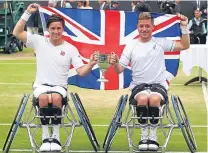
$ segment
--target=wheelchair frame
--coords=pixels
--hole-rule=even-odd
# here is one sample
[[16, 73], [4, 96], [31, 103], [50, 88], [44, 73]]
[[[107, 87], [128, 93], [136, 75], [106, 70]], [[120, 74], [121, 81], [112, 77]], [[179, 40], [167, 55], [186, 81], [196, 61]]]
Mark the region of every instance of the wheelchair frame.
[[[32, 105], [28, 114], [25, 121], [22, 120], [23, 116], [30, 94], [25, 94], [22, 99], [20, 103], [13, 122], [3, 147], [3, 151], [7, 153], [8, 153], [15, 136], [17, 132], [18, 128], [26, 128], [28, 133], [29, 138], [33, 153], [38, 152], [40, 152], [38, 148], [40, 147], [34, 137], [36, 133], [37, 129], [41, 127], [40, 118], [61, 118], [62, 122], [61, 123], [61, 127], [63, 127], [66, 134], [68, 135], [65, 142], [62, 146], [62, 151], [60, 152], [69, 152], [69, 150], [74, 131], [75, 127], [79, 127], [83, 126], [84, 129], [91, 143], [94, 150], [98, 151], [99, 146], [100, 147], [89, 119], [80, 99], [77, 93], [70, 93], [73, 102], [77, 111], [77, 115], [79, 116], [80, 121], [77, 121], [73, 112], [68, 102], [62, 107], [62, 115], [60, 116], [40, 116], [40, 111], [37, 105]], [[34, 121], [37, 119], [38, 121], [35, 125]], [[71, 128], [70, 132], [67, 128]], [[64, 121], [65, 118], [68, 121]], [[49, 127], [53, 127], [50, 124]]]
[[[179, 97], [177, 96], [171, 95], [171, 99], [178, 123], [175, 122], [173, 115], [169, 107], [169, 103], [167, 100], [166, 104], [163, 104], [160, 109], [160, 113], [159, 117], [155, 117], [155, 119], [159, 119], [159, 122], [158, 127], [160, 127], [165, 138], [165, 141], [163, 145], [159, 146], [159, 150], [156, 152], [160, 152], [165, 153], [167, 146], [173, 130], [175, 128], [180, 128], [181, 130], [187, 145], [190, 151], [193, 153], [196, 151], [197, 147], [196, 141], [192, 130], [186, 113], [182, 103]], [[121, 122], [122, 116], [127, 100], [128, 95], [124, 96], [121, 96], [118, 103], [112, 120], [109, 126], [104, 140], [103, 147], [104, 148], [106, 153], [110, 150], [110, 147], [117, 131], [120, 128], [125, 128], [127, 133], [128, 144], [130, 153], [135, 152], [153, 152], [151, 151], [139, 151], [137, 145], [133, 144], [132, 137], [134, 132], [136, 128], [141, 128], [140, 124], [136, 123], [139, 118], [141, 117], [137, 117], [136, 108], [136, 104], [134, 104], [130, 102], [128, 111], [124, 120], [123, 123]], [[164, 125], [163, 120], [165, 116], [169, 122], [169, 124], [165, 124]], [[152, 117], [142, 117], [142, 119], [152, 119]], [[165, 131], [165, 128], [169, 128], [168, 132]]]

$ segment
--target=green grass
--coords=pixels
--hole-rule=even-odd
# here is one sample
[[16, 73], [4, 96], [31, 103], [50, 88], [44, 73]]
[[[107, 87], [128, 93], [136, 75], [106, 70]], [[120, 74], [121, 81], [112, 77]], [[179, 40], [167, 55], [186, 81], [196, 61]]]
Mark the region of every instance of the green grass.
[[[6, 84], [0, 84], [0, 99], [1, 103], [0, 114], [0, 123], [11, 123], [16, 112], [18, 105], [23, 93], [28, 93], [32, 94], [32, 83], [35, 78], [35, 69], [36, 71], [35, 59], [29, 60], [13, 60], [0, 60], [0, 83], [4, 83]], [[85, 108], [92, 124], [99, 124], [108, 125], [110, 122], [112, 117], [118, 100], [121, 95], [130, 93], [128, 89], [108, 91], [103, 91], [84, 89], [72, 86], [69, 86], [69, 92], [77, 92], [82, 100]], [[200, 125], [207, 126], [207, 116], [206, 107], [201, 86], [200, 84], [191, 84], [187, 86], [183, 86], [184, 83], [198, 74], [198, 69], [195, 67], [190, 76], [186, 76], [181, 70], [182, 64], [180, 64], [180, 69], [176, 78], [170, 83], [174, 84], [170, 87], [169, 94], [179, 95], [184, 105], [190, 121], [192, 125]], [[76, 128], [71, 143], [71, 150], [93, 150], [86, 135], [83, 128]], [[174, 129], [166, 151], [186, 152], [189, 151], [181, 132], [179, 129]], [[201, 127], [194, 127], [193, 131], [195, 135], [198, 146], [198, 152], [207, 152], [207, 128]], [[31, 148], [28, 137], [27, 131], [24, 129], [19, 129], [11, 148], [20, 149], [29, 149]], [[119, 129], [113, 142], [111, 150], [128, 150], [126, 133], [125, 129]], [[94, 129], [101, 147], [107, 130], [107, 127], [96, 127]], [[10, 126], [0, 126], [0, 148], [2, 148]], [[139, 131], [135, 133], [134, 139], [137, 144], [139, 140], [140, 135]], [[30, 97], [25, 114], [27, 114], [29, 110], [32, 97]], [[61, 138], [62, 140], [67, 136], [62, 129], [61, 132]], [[163, 139], [163, 137], [159, 129], [158, 132], [161, 144]], [[41, 130], [38, 130], [37, 140], [40, 140], [41, 136]], [[70, 100], [70, 105], [75, 113], [76, 114], [75, 108]], [[25, 83], [27, 84], [8, 84], [6, 83]], [[32, 53], [29, 49], [27, 52]], [[170, 107], [173, 112], [171, 103]], [[205, 76], [206, 72], [203, 72], [204, 76]], [[174, 85], [175, 84], [182, 84], [180, 85]], [[126, 108], [127, 111], [128, 104]]]

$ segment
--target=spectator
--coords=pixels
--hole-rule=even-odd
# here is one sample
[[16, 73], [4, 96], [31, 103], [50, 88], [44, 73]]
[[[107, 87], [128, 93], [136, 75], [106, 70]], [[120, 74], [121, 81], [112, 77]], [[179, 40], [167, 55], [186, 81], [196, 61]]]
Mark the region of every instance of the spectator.
[[207, 1], [205, 1], [202, 6], [201, 8], [202, 16], [202, 17], [207, 18]]
[[69, 0], [64, 0], [63, 5], [63, 7], [68, 8], [72, 8], [71, 4]]
[[111, 1], [111, 5], [110, 9], [113, 10], [118, 10], [119, 4], [120, 3], [116, 0], [112, 0], [114, 1]]
[[100, 10], [109, 10], [110, 8], [110, 3], [104, 0], [99, 0], [100, 8]]
[[181, 5], [180, 1], [182, 0], [175, 0], [175, 7], [173, 9], [173, 14], [175, 14], [179, 13], [180, 15], [181, 11]]
[[29, 32], [31, 34], [38, 34], [38, 17], [39, 13], [37, 12], [36, 12], [32, 14], [27, 23], [27, 32]]
[[191, 43], [196, 44], [205, 44], [206, 42], [206, 33], [205, 18], [204, 20], [201, 16], [201, 13], [199, 8], [198, 7], [195, 11], [194, 9], [194, 16], [195, 16], [194, 18], [190, 20], [188, 25], [191, 35]]
[[147, 12], [151, 12], [151, 7], [148, 5], [150, 4], [148, 4], [143, 0], [139, 0], [136, 5], [135, 10], [136, 11]]
[[57, 7], [57, 0], [49, 0], [48, 3], [49, 8], [50, 7], [55, 7], [53, 8]]
[[83, 9], [84, 7], [84, 2], [82, 1], [78, 1], [77, 4], [77, 8], [79, 9]]
[[135, 10], [137, 3], [136, 1], [131, 1], [131, 4], [132, 12], [135, 12]]
[[85, 0], [84, 3], [84, 9], [93, 9], [90, 5], [90, 4], [89, 0]]

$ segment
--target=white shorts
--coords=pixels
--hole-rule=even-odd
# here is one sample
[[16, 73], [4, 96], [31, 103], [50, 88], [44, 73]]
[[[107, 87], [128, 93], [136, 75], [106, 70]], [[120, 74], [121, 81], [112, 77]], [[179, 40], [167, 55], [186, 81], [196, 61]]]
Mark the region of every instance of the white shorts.
[[[163, 95], [157, 92], [153, 92], [149, 89], [145, 90], [142, 91], [137, 93], [134, 97], [135, 101], [136, 100], [136, 96], [142, 94], [146, 94], [148, 98], [153, 94], [155, 94], [161, 97], [162, 100], [164, 100], [164, 99]], [[165, 87], [166, 90], [168, 90], [169, 86], [167, 81], [163, 83], [160, 84], [164, 87]]]
[[60, 93], [63, 97], [64, 99], [67, 95], [67, 90], [63, 87], [59, 86], [49, 87], [51, 86], [41, 85], [36, 85], [34, 88], [34, 89], [33, 93], [34, 97], [38, 98], [40, 95], [40, 94], [51, 91]]
[[142, 91], [137, 93], [134, 97], [135, 101], [136, 100], [136, 96], [142, 94], [143, 94], [147, 95], [148, 99], [152, 94], [155, 94], [161, 97], [162, 100], [164, 100], [164, 97], [162, 96], [163, 95], [157, 92], [152, 92], [151, 90], [147, 89], [148, 90], [144, 90]]

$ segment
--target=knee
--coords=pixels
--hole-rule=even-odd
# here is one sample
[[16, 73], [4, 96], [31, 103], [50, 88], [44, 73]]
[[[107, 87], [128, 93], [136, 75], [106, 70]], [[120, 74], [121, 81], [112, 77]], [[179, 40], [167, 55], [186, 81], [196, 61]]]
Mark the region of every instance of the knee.
[[149, 98], [149, 106], [155, 107], [159, 107], [162, 99], [161, 96], [160, 96], [156, 94], [152, 94]]
[[148, 96], [144, 94], [141, 94], [136, 96], [137, 105], [140, 105], [147, 106], [148, 102]]
[[38, 98], [40, 108], [47, 106], [48, 106], [48, 96], [45, 94], [41, 94]]
[[53, 94], [52, 96], [53, 100], [51, 101], [53, 101], [53, 105], [60, 108], [62, 107], [62, 96], [59, 94]]

